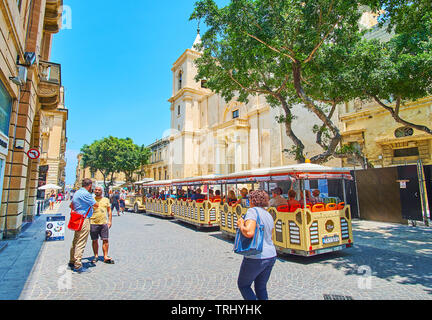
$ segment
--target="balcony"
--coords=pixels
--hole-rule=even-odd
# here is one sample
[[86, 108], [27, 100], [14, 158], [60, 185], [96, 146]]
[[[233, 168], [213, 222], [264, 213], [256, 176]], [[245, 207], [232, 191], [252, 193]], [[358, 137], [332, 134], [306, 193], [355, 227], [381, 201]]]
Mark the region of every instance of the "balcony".
[[46, 3], [44, 23], [44, 31], [48, 33], [58, 33], [62, 26], [62, 18], [63, 4], [63, 0], [47, 0]]
[[43, 61], [39, 61], [39, 77], [40, 81], [38, 91], [39, 100], [44, 110], [55, 110], [60, 102], [61, 94], [61, 65], [56, 63], [49, 62]]

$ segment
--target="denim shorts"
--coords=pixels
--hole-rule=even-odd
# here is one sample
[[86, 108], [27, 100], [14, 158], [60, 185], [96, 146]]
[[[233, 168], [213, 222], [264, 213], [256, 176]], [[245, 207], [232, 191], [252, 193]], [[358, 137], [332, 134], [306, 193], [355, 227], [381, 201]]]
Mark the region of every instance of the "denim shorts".
[[108, 224], [99, 225], [95, 224], [91, 224], [90, 230], [90, 234], [91, 240], [98, 240], [99, 238], [103, 240], [108, 240], [109, 238], [109, 229]]

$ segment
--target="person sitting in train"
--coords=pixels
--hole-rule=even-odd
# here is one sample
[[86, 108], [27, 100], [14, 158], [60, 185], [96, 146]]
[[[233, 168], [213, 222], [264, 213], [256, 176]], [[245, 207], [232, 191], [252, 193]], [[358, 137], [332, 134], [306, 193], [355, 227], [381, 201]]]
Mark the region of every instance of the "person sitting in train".
[[180, 189], [179, 192], [177, 199], [185, 199], [187, 198], [184, 190], [182, 189]]
[[191, 199], [193, 201], [199, 200], [202, 199], [206, 199], [206, 196], [202, 194], [201, 193], [201, 189], [199, 188], [197, 189], [196, 189], [194, 194], [192, 194]]
[[235, 194], [233, 190], [230, 190], [228, 193], [228, 194], [225, 200], [227, 204], [228, 203], [229, 204], [233, 202], [237, 202], [237, 199]]
[[244, 207], [249, 207], [248, 190], [246, 188], [242, 188], [240, 192], [241, 194], [240, 198], [238, 199], [236, 204], [240, 204]]
[[215, 196], [213, 197], [213, 201], [217, 200], [221, 200], [221, 194], [220, 190], [216, 190], [215, 192]]
[[284, 198], [281, 196], [283, 192], [281, 188], [279, 187], [277, 187], [272, 190], [271, 189], [272, 197], [269, 202], [269, 206], [272, 207], [276, 208], [279, 206], [288, 204], [288, 201]]
[[288, 192], [288, 196], [289, 198], [287, 202], [290, 207], [295, 206], [299, 206], [301, 205], [299, 201], [297, 200], [296, 199], [296, 191], [295, 191], [291, 189]]
[[210, 201], [213, 201], [215, 196], [214, 197], [214, 193], [213, 189], [210, 189], [209, 192], [209, 197]]
[[[305, 190], [306, 198], [306, 204], [308, 205], [312, 205], [312, 198], [311, 194], [309, 190]], [[304, 201], [303, 192], [301, 192], [300, 195], [301, 196], [300, 203], [302, 203], [302, 205]]]
[[312, 205], [319, 204], [317, 203], [322, 203], [324, 202], [323, 198], [320, 197], [320, 191], [318, 189], [314, 189], [316, 190], [313, 190], [311, 200]]
[[166, 196], [165, 195], [165, 191], [164, 193], [163, 189], [159, 195], [158, 199], [161, 200], [165, 200]]

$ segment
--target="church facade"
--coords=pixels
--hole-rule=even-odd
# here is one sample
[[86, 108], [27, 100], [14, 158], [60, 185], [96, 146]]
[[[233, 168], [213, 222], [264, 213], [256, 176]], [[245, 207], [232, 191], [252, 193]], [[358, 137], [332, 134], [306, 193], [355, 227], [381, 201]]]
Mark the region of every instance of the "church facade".
[[[251, 96], [248, 103], [242, 103], [236, 100], [226, 101], [219, 95], [206, 88], [205, 81], [196, 81], [197, 68], [193, 62], [202, 54], [194, 49], [196, 43], [200, 41], [200, 35], [198, 34], [193, 46], [182, 54], [172, 66], [172, 95], [169, 100], [171, 112], [171, 126], [168, 163], [169, 176], [173, 179], [215, 174], [227, 174], [240, 171], [260, 168], [280, 166], [297, 163], [293, 156], [283, 151], [290, 148], [293, 144], [285, 131], [285, 125], [277, 122], [276, 118], [284, 113], [282, 109], [270, 107], [264, 96]], [[312, 130], [313, 126], [320, 123], [318, 118], [301, 106], [296, 106], [292, 112], [297, 118], [293, 124], [293, 130], [301, 139], [305, 145], [306, 156], [311, 157], [324, 151], [315, 143], [316, 137]], [[340, 166], [341, 160], [333, 159], [325, 164], [331, 166]], [[339, 116], [335, 114], [332, 119], [336, 124]]]

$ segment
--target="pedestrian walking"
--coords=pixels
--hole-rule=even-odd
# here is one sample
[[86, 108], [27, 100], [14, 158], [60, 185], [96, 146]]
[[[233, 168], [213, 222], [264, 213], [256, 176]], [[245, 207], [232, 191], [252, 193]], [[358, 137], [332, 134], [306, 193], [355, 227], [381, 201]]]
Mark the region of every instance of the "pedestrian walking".
[[90, 231], [90, 219], [93, 213], [93, 210], [99, 208], [97, 203], [90, 193], [92, 189], [92, 182], [89, 178], [82, 181], [82, 188], [75, 192], [71, 205], [70, 204], [71, 209], [84, 216], [87, 216], [80, 231], [75, 231], [74, 237], [70, 251], [70, 257], [69, 266], [77, 273], [89, 272], [88, 268], [84, 268], [81, 261]]
[[57, 195], [57, 203], [61, 203], [61, 202], [63, 199], [63, 195], [60, 191]]
[[125, 190], [121, 190], [119, 202], [120, 210], [121, 214], [124, 214], [125, 207], [125, 203], [126, 197], [127, 197], [126, 192]]
[[101, 187], [96, 187], [94, 191], [95, 197], [98, 207], [94, 212], [90, 220], [90, 236], [92, 241], [92, 245], [94, 256], [92, 263], [96, 263], [99, 259], [99, 242], [98, 244], [99, 237], [102, 241], [102, 249], [104, 257], [104, 262], [108, 264], [114, 264], [114, 260], [108, 256], [109, 244], [109, 230], [112, 225], [112, 213], [110, 205], [109, 199], [103, 196], [103, 191]]
[[[261, 253], [255, 255], [245, 256], [242, 262], [238, 278], [238, 287], [242, 295], [245, 300], [268, 300], [267, 285], [271, 272], [276, 260], [276, 250], [272, 240], [272, 231], [274, 227], [274, 222], [272, 216], [263, 208], [268, 207], [269, 202], [269, 198], [266, 192], [262, 190], [250, 191], [249, 197], [250, 207], [247, 211], [244, 219], [240, 218], [236, 224], [244, 236], [248, 238], [253, 238], [255, 234], [257, 216], [264, 226], [264, 234], [263, 249]], [[254, 283], [255, 293], [250, 286]]]
[[51, 192], [49, 198], [49, 209], [52, 210], [54, 209], [54, 205], [56, 201], [56, 195], [54, 190], [51, 190]]
[[117, 211], [118, 216], [120, 216], [120, 198], [118, 190], [117, 192], [116, 190], [112, 197], [111, 210], [113, 211], [114, 207]]

